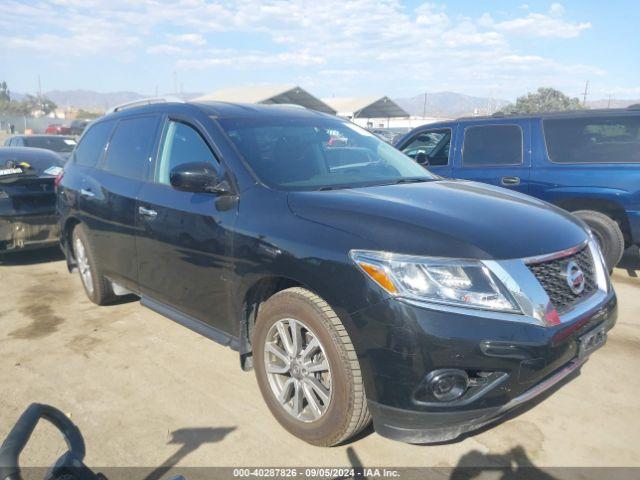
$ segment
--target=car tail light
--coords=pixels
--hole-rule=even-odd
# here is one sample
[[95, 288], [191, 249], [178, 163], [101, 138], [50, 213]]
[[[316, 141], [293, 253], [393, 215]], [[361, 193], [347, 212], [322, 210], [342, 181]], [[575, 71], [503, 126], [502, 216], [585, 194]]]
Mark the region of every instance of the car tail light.
[[54, 182], [54, 187], [56, 187], [57, 188], [61, 182], [64, 175], [64, 171], [62, 171], [55, 177]]

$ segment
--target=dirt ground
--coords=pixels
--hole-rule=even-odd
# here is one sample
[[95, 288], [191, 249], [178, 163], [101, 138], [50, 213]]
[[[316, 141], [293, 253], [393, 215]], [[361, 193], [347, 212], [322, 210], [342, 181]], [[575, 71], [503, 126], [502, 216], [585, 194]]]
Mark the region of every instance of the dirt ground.
[[[625, 269], [616, 269], [613, 279], [619, 298], [619, 320], [608, 341], [585, 365], [581, 374], [533, 408], [505, 422], [457, 442], [434, 446], [413, 446], [387, 440], [369, 430], [350, 444], [330, 449], [312, 447], [287, 434], [271, 416], [260, 395], [253, 374], [240, 371], [238, 355], [142, 307], [136, 301], [100, 308], [87, 301], [77, 274], [68, 274], [60, 253], [55, 249], [10, 256], [0, 268], [0, 439], [4, 437], [24, 408], [33, 401], [52, 404], [67, 413], [84, 433], [89, 466], [157, 466], [166, 462], [180, 466], [348, 466], [356, 459], [366, 466], [414, 466], [499, 465], [530, 462], [534, 466], [640, 466], [640, 380], [640, 259], [628, 256]], [[54, 429], [46, 424], [39, 426], [22, 458], [23, 465], [46, 466], [64, 449]]]

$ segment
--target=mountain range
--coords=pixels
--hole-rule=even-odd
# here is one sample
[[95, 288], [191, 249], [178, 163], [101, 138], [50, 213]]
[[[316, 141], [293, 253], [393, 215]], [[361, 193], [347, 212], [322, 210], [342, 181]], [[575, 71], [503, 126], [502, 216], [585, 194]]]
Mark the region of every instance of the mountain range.
[[[447, 91], [441, 92], [427, 93], [425, 102], [425, 94], [420, 94], [412, 97], [394, 98], [395, 102], [413, 116], [422, 116], [425, 112], [427, 117], [442, 117], [449, 118], [475, 114], [492, 114], [511, 102], [509, 100], [468, 95]], [[117, 105], [153, 96], [130, 91], [106, 92], [79, 89], [77, 90], [55, 90], [49, 91], [44, 94], [62, 108], [76, 108], [90, 111], [103, 112]], [[640, 99], [623, 100], [619, 99], [603, 99], [586, 102], [589, 108], [605, 108], [609, 105], [613, 108], [624, 108], [632, 104], [640, 104]], [[198, 97], [203, 93], [191, 92], [187, 92], [179, 94], [164, 94], [164, 96], [173, 96], [188, 100]], [[19, 100], [23, 98], [25, 94], [12, 93], [12, 98]]]

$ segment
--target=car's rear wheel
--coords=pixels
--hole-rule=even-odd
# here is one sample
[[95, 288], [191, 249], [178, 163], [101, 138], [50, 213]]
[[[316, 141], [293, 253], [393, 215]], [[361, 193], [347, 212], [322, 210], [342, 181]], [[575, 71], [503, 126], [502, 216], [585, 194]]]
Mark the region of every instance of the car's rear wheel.
[[296, 287], [279, 292], [261, 306], [253, 333], [253, 353], [256, 377], [263, 397], [272, 413], [284, 428], [294, 435], [314, 445], [331, 446], [341, 443], [361, 431], [370, 421], [359, 363], [347, 331], [331, 307], [319, 297], [305, 289]]
[[94, 303], [98, 305], [104, 305], [113, 301], [116, 297], [114, 293], [110, 282], [103, 274], [96, 262], [93, 250], [83, 225], [79, 224], [74, 228], [72, 236], [72, 243], [73, 251], [81, 281], [88, 298]]
[[623, 234], [617, 222], [603, 213], [589, 210], [581, 210], [572, 212], [572, 213], [581, 219], [588, 225], [600, 247], [604, 257], [608, 270], [612, 271], [614, 267], [618, 264], [622, 257], [625, 249], [624, 238]]

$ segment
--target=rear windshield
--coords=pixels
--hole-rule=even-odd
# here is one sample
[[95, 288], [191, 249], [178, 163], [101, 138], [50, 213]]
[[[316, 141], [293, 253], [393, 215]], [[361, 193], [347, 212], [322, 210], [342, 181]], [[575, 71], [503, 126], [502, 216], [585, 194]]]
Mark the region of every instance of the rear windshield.
[[410, 181], [428, 181], [437, 178], [403, 154], [371, 133], [349, 122], [330, 118], [293, 118], [269, 117], [265, 118], [233, 118], [219, 119], [220, 124], [257, 176], [266, 184], [272, 187], [287, 190], [312, 190], [356, 187], [389, 184]]
[[51, 135], [53, 136], [41, 137], [24, 137], [24, 144], [28, 147], [41, 148], [61, 153], [68, 153], [72, 151], [76, 144], [75, 140], [71, 138], [58, 137]]
[[549, 156], [551, 161], [559, 163], [627, 163], [640, 162], [640, 115], [636, 116], [625, 115], [613, 117], [609, 116], [567, 119], [563, 118], [543, 120], [544, 132]]

